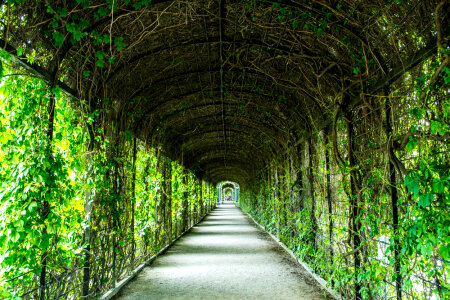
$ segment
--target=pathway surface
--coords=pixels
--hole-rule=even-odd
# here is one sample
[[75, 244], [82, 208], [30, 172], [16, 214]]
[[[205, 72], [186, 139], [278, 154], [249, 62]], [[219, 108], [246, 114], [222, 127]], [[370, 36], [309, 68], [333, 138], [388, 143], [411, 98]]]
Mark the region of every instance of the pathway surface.
[[330, 299], [315, 280], [267, 234], [258, 229], [251, 220], [233, 205], [222, 205], [210, 213], [204, 220], [178, 241], [163, 255], [157, 258], [151, 266], [145, 268], [136, 278], [123, 288], [117, 298], [122, 300], [141, 299], [292, 299]]

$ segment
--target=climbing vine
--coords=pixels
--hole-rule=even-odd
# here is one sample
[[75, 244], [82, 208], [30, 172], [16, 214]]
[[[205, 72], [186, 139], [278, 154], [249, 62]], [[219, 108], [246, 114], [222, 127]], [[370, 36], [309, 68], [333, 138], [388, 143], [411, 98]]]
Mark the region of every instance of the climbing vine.
[[448, 90], [450, 82], [447, 1], [393, 1], [206, 1], [94, 0], [48, 1], [9, 0], [0, 2], [0, 206], [0, 296], [4, 298], [95, 298], [116, 287], [117, 283], [200, 220], [214, 206], [215, 191], [210, 184], [228, 180], [239, 181], [244, 190], [241, 204], [346, 299], [449, 297], [449, 163], [450, 108]]
[[[411, 297], [445, 299], [449, 294], [448, 282], [450, 241], [448, 237], [450, 220], [448, 215], [450, 158], [448, 144], [450, 126], [448, 89], [449, 79], [445, 60], [448, 50], [444, 50], [440, 57], [426, 61], [420, 70], [404, 76], [403, 80], [384, 90], [386, 94], [367, 97], [363, 106], [336, 111], [334, 128], [312, 133], [305, 146], [289, 148], [282, 158], [273, 161], [272, 167], [262, 174], [252, 191], [247, 191], [241, 201], [242, 207], [254, 216], [291, 249], [303, 261], [307, 262], [315, 272], [327, 279], [328, 284], [346, 297], [359, 297], [367, 299], [396, 294], [407, 299]], [[288, 215], [292, 222], [285, 224], [283, 215]], [[413, 88], [405, 92], [405, 86], [409, 85]]]
[[[20, 73], [8, 60], [2, 60], [3, 72], [0, 103], [0, 122], [1, 137], [0, 160], [1, 235], [0, 260], [1, 267], [0, 294], [2, 298], [28, 298], [43, 295], [50, 298], [59, 296], [76, 297], [82, 295], [87, 276], [87, 289], [90, 294], [100, 295], [122, 278], [200, 220], [214, 206], [215, 194], [213, 189], [177, 164], [164, 157], [160, 149], [151, 149], [142, 142], [133, 138], [130, 131], [124, 130], [116, 134], [113, 128], [98, 126], [107, 113], [105, 107], [89, 113], [83, 104], [66, 97], [58, 87], [52, 88], [40, 80]], [[53, 133], [49, 135], [49, 98], [55, 98]], [[90, 270], [85, 276], [84, 271], [88, 266]]]

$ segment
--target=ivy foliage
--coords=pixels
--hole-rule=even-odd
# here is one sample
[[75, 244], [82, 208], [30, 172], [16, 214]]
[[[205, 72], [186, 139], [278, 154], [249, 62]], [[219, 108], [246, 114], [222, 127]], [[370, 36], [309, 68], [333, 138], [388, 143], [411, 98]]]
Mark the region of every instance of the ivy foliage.
[[[37, 297], [39, 294], [39, 283], [44, 267], [48, 286], [45, 293], [49, 299], [55, 294], [65, 293], [77, 298], [83, 293], [79, 287], [83, 277], [84, 254], [88, 250], [94, 257], [104, 256], [109, 263], [116, 264], [117, 272], [131, 272], [137, 262], [141, 262], [160, 250], [209, 211], [215, 202], [215, 191], [207, 184], [201, 182], [192, 174], [176, 163], [162, 157], [159, 150], [151, 149], [135, 138], [129, 129], [115, 135], [108, 134], [108, 129], [96, 125], [108, 113], [106, 107], [90, 112], [84, 103], [68, 98], [58, 86], [52, 88], [41, 80], [27, 74], [12, 64], [10, 60], [1, 59], [3, 75], [0, 86], [0, 299], [19, 299], [22, 294], [30, 293]], [[107, 272], [112, 269], [102, 265], [98, 259], [88, 259], [93, 269], [106, 274], [101, 281], [94, 281], [93, 292], [99, 295], [112, 286], [114, 275]], [[54, 118], [50, 119], [52, 99], [54, 99]], [[133, 154], [133, 147], [136, 142], [136, 153]], [[166, 172], [162, 172], [162, 165], [165, 164]], [[108, 105], [108, 100], [102, 101], [103, 105]], [[119, 271], [121, 265], [127, 268]]]

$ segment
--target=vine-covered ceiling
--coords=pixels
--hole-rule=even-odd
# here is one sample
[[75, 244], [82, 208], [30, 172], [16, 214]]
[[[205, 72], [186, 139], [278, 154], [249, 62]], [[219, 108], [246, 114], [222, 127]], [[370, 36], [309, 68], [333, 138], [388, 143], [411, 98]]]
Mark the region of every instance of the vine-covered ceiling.
[[[86, 99], [93, 110], [109, 105], [111, 123], [127, 122], [132, 132], [153, 146], [161, 146], [168, 156], [181, 162], [206, 180], [216, 183], [226, 179], [241, 183], [249, 182], [270, 160], [291, 146], [302, 142], [309, 134], [330, 124], [337, 107], [364, 105], [364, 98], [376, 92], [384, 85], [392, 82], [437, 51], [440, 35], [448, 33], [448, 24], [442, 15], [449, 3], [438, 8], [439, 0], [352, 1], [310, 0], [250, 1], [218, 0], [174, 1], [161, 0], [145, 1], [118, 0], [98, 1], [79, 0], [55, 1], [15, 1], [5, 2], [4, 13], [7, 17], [1, 43], [8, 50], [17, 54], [18, 59], [53, 85], [58, 85], [78, 99]], [[26, 60], [30, 56], [39, 58], [34, 61]], [[442, 22], [435, 22], [436, 13]]]

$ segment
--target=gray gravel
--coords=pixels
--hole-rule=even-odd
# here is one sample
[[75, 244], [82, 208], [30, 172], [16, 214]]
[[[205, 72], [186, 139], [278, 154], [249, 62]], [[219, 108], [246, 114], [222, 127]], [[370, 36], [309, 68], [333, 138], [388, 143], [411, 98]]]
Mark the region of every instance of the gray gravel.
[[222, 205], [209, 214], [203, 222], [193, 228], [191, 232], [180, 239], [163, 255], [157, 258], [150, 267], [147, 267], [122, 289], [116, 299], [128, 300], [135, 299], [331, 299], [315, 280], [267, 234], [259, 230], [249, 218], [233, 205]]

